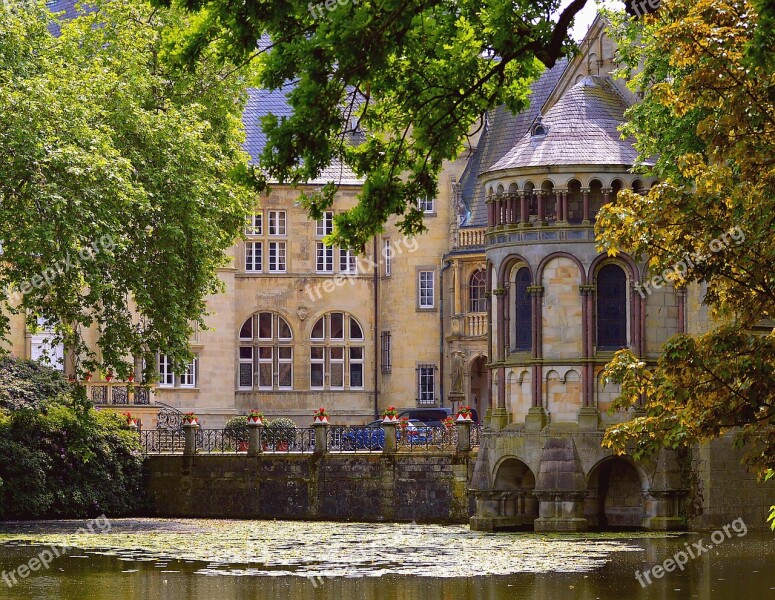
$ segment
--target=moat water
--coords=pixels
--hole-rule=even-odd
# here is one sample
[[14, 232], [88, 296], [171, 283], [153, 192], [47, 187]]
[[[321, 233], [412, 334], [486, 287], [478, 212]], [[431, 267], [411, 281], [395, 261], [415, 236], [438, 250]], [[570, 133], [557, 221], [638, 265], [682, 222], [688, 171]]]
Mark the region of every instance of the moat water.
[[[95, 533], [77, 533], [84, 521], [48, 521], [0, 524], [0, 600], [118, 600], [141, 599], [187, 600], [308, 599], [368, 599], [607, 600], [652, 599], [775, 600], [775, 533], [721, 532], [713, 539], [710, 532], [686, 534], [620, 533], [545, 535], [530, 533], [479, 534], [461, 526], [208, 520], [121, 519], [91, 528]], [[673, 559], [672, 570], [655, 578], [654, 565], [672, 566], [667, 560]]]

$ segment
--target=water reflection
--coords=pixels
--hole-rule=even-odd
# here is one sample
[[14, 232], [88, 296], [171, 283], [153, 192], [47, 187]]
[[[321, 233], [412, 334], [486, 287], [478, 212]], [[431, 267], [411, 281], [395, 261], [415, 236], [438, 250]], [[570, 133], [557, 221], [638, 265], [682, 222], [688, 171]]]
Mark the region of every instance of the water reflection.
[[[258, 598], [336, 598], [425, 600], [430, 598], [459, 599], [590, 600], [710, 598], [724, 600], [775, 598], [774, 535], [750, 533], [742, 538], [733, 538], [688, 564], [683, 572], [671, 572], [644, 589], [637, 583], [633, 572], [657, 565], [700, 536], [600, 537], [479, 534], [460, 527], [230, 521], [182, 521], [131, 520], [115, 522], [111, 534], [74, 538], [70, 533], [81, 524], [76, 522], [28, 524], [0, 535], [0, 569], [11, 571], [37, 554], [42, 547], [17, 540], [26, 539], [39, 543], [78, 541], [80, 548], [53, 562], [50, 570], [33, 573], [13, 588], [0, 587], [0, 599], [123, 600], [139, 598], [244, 600]], [[478, 571], [505, 574], [475, 575]]]

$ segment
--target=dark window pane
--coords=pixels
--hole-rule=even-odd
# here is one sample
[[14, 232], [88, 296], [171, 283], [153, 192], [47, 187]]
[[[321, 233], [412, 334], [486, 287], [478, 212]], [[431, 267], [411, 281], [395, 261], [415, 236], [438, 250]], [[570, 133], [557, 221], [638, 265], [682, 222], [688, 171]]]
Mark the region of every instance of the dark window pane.
[[253, 355], [253, 348], [251, 347], [240, 347], [240, 359], [252, 359]]
[[350, 368], [350, 387], [363, 387], [363, 364], [359, 363], [351, 363]]
[[291, 363], [280, 363], [278, 367], [278, 371], [279, 379], [278, 383], [279, 387], [292, 387], [292, 367]]
[[259, 386], [264, 387], [272, 387], [272, 363], [271, 362], [267, 363], [259, 363]]
[[323, 363], [311, 364], [311, 387], [323, 387], [323, 379], [324, 381], [323, 372]]
[[240, 338], [245, 339], [253, 339], [253, 317], [251, 317], [245, 321], [242, 326], [240, 332]]
[[267, 359], [271, 359], [272, 357], [272, 347], [259, 347], [259, 359], [265, 360]]
[[239, 366], [239, 383], [240, 387], [252, 387], [252, 363], [241, 363]]
[[282, 317], [278, 317], [278, 339], [291, 339], [292, 337], [290, 326], [288, 324]]
[[517, 350], [529, 350], [532, 346], [532, 304], [528, 289], [531, 283], [530, 278], [530, 272], [528, 268], [524, 267], [518, 270], [516, 278], [516, 325], [515, 346]]
[[292, 349], [290, 346], [284, 347], [286, 346], [282, 346], [278, 348], [278, 354], [280, 359], [291, 359], [292, 357]]
[[311, 337], [314, 339], [323, 339], [325, 332], [325, 320], [322, 316], [315, 324], [312, 330]]
[[363, 334], [362, 330], [360, 326], [354, 318], [350, 318], [350, 337], [353, 339], [363, 339]]
[[331, 313], [331, 339], [344, 339], [344, 317], [343, 313]]
[[597, 276], [597, 346], [602, 349], [614, 350], [626, 346], [627, 311], [626, 306], [627, 295], [626, 288], [626, 275], [620, 267], [611, 264], [601, 268]]
[[259, 321], [258, 326], [260, 339], [272, 339], [272, 313], [259, 313]]

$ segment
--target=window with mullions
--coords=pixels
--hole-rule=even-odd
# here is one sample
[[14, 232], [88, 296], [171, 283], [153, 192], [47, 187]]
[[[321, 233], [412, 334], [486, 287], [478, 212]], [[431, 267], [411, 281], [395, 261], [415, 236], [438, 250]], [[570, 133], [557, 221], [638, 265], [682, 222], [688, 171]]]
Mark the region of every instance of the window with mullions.
[[159, 354], [157, 364], [159, 375], [159, 387], [168, 387], [193, 388], [197, 387], [198, 377], [198, 357], [194, 356], [191, 361], [187, 364], [186, 369], [183, 373], [178, 375], [173, 372], [172, 361], [166, 354]]
[[486, 298], [485, 293], [486, 287], [485, 272], [483, 269], [479, 269], [472, 274], [469, 283], [469, 312], [486, 312]]
[[342, 390], [347, 389], [363, 389], [365, 380], [364, 371], [364, 336], [362, 327], [354, 317], [342, 312], [331, 312], [319, 318], [313, 326], [310, 337], [313, 344], [310, 349], [310, 389]]
[[384, 373], [390, 373], [392, 368], [391, 349], [391, 331], [383, 331], [381, 334], [381, 371]]
[[286, 390], [293, 389], [293, 338], [291, 328], [284, 318], [272, 312], [264, 311], [253, 315], [244, 322], [239, 333], [238, 386], [240, 390]]
[[627, 346], [627, 281], [625, 273], [618, 265], [608, 264], [599, 269], [596, 279], [597, 337], [597, 349], [602, 350], [617, 350]]
[[431, 405], [435, 404], [436, 398], [435, 394], [436, 390], [436, 371], [437, 369], [435, 364], [422, 364], [417, 366], [417, 378], [418, 392], [417, 401], [418, 405]]

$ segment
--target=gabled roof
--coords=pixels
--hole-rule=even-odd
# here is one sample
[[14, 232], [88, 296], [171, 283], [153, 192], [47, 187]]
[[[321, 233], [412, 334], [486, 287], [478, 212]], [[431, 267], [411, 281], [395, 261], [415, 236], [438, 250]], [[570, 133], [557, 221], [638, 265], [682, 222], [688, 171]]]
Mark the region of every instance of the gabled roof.
[[490, 111], [487, 116], [486, 128], [461, 177], [460, 181], [462, 200], [469, 214], [463, 226], [478, 227], [486, 226], [487, 220], [484, 188], [478, 180], [478, 176], [487, 170], [507, 153], [529, 129], [540, 109], [555, 87], [567, 65], [567, 61], [563, 58], [552, 68], [545, 71], [531, 86], [530, 104], [528, 108], [515, 115], [502, 106]]
[[535, 134], [539, 121], [533, 126], [505, 156], [490, 168], [489, 172], [527, 167], [539, 167], [563, 165], [617, 165], [632, 166], [638, 160], [632, 139], [622, 139], [618, 128], [624, 121], [624, 113], [628, 105], [608, 78], [593, 76], [586, 76], [568, 91], [540, 120], [545, 134]]

